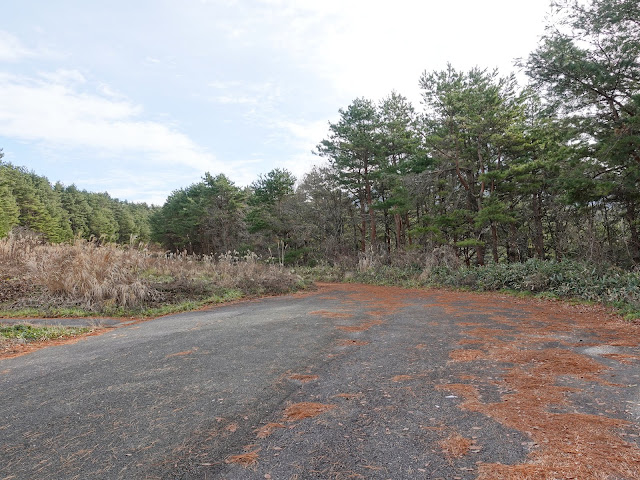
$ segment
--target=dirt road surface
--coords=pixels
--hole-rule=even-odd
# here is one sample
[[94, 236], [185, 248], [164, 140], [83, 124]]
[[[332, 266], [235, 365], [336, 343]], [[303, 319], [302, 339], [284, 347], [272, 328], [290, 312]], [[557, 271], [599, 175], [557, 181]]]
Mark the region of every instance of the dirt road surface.
[[415, 479], [640, 479], [640, 327], [609, 317], [603, 309], [495, 295], [352, 285], [326, 284], [314, 292], [245, 302], [124, 326], [69, 344], [49, 347], [19, 357], [0, 360], [0, 479]]

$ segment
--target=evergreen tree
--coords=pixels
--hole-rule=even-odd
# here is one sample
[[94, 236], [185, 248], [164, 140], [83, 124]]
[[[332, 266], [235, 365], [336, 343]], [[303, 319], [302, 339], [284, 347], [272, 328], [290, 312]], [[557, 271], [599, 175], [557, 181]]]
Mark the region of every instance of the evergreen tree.
[[[409, 215], [412, 204], [405, 181], [408, 175], [426, 168], [425, 156], [421, 148], [421, 142], [417, 127], [417, 115], [411, 103], [403, 95], [393, 92], [382, 101], [379, 105], [381, 154], [379, 162], [380, 166], [378, 177], [379, 182], [378, 193], [379, 199], [375, 207], [384, 211], [385, 235], [389, 251], [391, 251], [391, 236], [389, 232], [393, 230], [394, 243], [396, 248], [404, 248], [411, 240], [408, 232], [411, 227]], [[394, 221], [389, 221], [390, 216]]]
[[207, 209], [203, 225], [207, 245], [207, 251], [220, 254], [239, 249], [246, 236], [246, 227], [244, 221], [244, 215], [246, 207], [246, 198], [244, 192], [239, 188], [224, 174], [220, 174], [215, 177], [206, 172], [204, 179], [207, 189]]
[[8, 171], [8, 166], [2, 162], [3, 154], [2, 149], [0, 149], [0, 238], [6, 236], [13, 227], [19, 224], [19, 220], [20, 210], [16, 200], [10, 188]]
[[577, 182], [569, 192], [575, 201], [601, 200], [608, 203], [614, 203], [623, 208], [628, 228], [628, 246], [633, 262], [640, 263], [640, 115], [640, 29], [638, 25], [640, 6], [636, 0], [590, 0], [587, 4], [573, 0], [555, 2], [555, 22], [549, 25], [539, 47], [532, 53], [524, 64], [535, 85], [571, 119], [577, 133], [574, 143], [580, 150], [583, 176], [590, 182]]
[[376, 218], [373, 208], [375, 188], [374, 183], [381, 156], [380, 151], [382, 147], [379, 136], [380, 120], [378, 112], [373, 102], [363, 98], [358, 98], [344, 110], [340, 109], [340, 119], [337, 123], [329, 125], [329, 137], [321, 142], [317, 147], [317, 153], [321, 156], [328, 158], [337, 174], [341, 185], [349, 191], [353, 196], [360, 212], [360, 249], [364, 252], [367, 248], [367, 237], [371, 248], [375, 252], [377, 239]]
[[252, 194], [249, 198], [250, 207], [246, 219], [250, 233], [260, 233], [265, 235], [265, 247], [270, 249], [273, 245], [276, 249], [279, 263], [284, 264], [286, 251], [295, 241], [291, 234], [295, 229], [294, 223], [297, 216], [296, 211], [297, 204], [294, 197], [294, 187], [296, 179], [288, 170], [276, 168], [264, 175], [260, 175], [259, 179], [251, 185]]
[[494, 261], [498, 262], [498, 224], [512, 221], [500, 195], [499, 188], [510, 152], [521, 137], [519, 130], [522, 120], [524, 97], [517, 92], [514, 76], [500, 78], [496, 70], [492, 72], [475, 68], [467, 73], [459, 72], [449, 66], [447, 70], [423, 75], [420, 81], [425, 103], [428, 109], [426, 119], [427, 143], [438, 169], [454, 172], [464, 193], [467, 214], [465, 222], [467, 226], [462, 238], [456, 239], [456, 245], [466, 251], [471, 247], [475, 249], [476, 264], [483, 265], [487, 238], [485, 227], [489, 229]]

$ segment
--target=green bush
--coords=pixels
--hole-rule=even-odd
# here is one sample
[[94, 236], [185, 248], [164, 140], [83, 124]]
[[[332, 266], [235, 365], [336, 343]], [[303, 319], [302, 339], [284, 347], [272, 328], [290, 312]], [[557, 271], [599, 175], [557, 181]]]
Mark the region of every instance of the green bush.
[[[532, 259], [522, 263], [496, 264], [489, 264], [485, 266], [464, 267], [451, 261], [441, 261], [437, 259], [428, 262], [424, 269], [409, 265], [399, 266], [375, 264], [366, 269], [362, 269], [344, 278], [349, 281], [383, 285], [422, 286], [442, 286], [483, 291], [493, 291], [506, 290], [513, 292], [522, 292], [548, 298], [570, 298], [613, 305], [623, 312], [636, 317], [640, 316], [640, 272], [628, 272], [612, 266], [596, 265], [573, 261], [544, 261]], [[340, 279], [339, 273], [333, 277], [326, 266], [320, 270], [310, 268], [324, 280]], [[318, 279], [318, 275], [306, 274]]]
[[490, 264], [485, 266], [456, 269], [445, 267], [436, 267], [431, 270], [427, 284], [469, 288], [485, 291], [499, 290], [503, 289], [562, 297], [567, 297], [602, 303], [627, 306], [633, 310], [640, 311], [640, 273], [623, 271], [617, 268], [594, 265], [573, 261], [564, 261], [560, 262], [531, 259], [523, 263], [501, 264]]

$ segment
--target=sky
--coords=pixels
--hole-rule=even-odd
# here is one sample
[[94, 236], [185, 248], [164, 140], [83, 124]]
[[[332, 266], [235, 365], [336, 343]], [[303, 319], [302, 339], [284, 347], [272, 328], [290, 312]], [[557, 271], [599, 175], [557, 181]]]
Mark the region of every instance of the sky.
[[528, 57], [543, 33], [550, 0], [447, 0], [309, 0], [0, 0], [0, 90], [0, 145], [5, 155], [3, 160], [64, 184], [130, 201], [162, 205], [171, 192], [200, 181], [206, 172], [225, 175], [242, 188], [275, 168], [288, 168], [300, 181], [306, 172], [326, 161], [311, 152], [328, 134], [328, 124], [339, 119], [339, 111], [360, 96], [378, 102], [394, 91], [406, 96], [420, 110], [420, 74], [444, 69], [449, 62], [459, 71], [476, 67], [497, 68], [504, 76], [516, 71], [514, 59]]

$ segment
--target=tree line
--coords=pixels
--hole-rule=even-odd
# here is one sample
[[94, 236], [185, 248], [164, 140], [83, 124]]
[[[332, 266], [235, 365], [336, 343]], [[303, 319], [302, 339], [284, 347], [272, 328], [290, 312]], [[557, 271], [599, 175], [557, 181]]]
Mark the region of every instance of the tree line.
[[[171, 247], [205, 252], [247, 247], [256, 248], [284, 260], [334, 259], [355, 254], [386, 255], [409, 250], [426, 250], [449, 244], [467, 264], [523, 261], [529, 258], [584, 258], [627, 266], [640, 264], [640, 119], [640, 6], [634, 0], [594, 0], [587, 4], [571, 1], [555, 2], [550, 23], [536, 50], [518, 64], [530, 78], [529, 86], [519, 87], [513, 75], [502, 77], [495, 71], [479, 68], [464, 72], [449, 66], [441, 71], [425, 72], [419, 80], [422, 97], [420, 112], [397, 91], [378, 102], [359, 97], [341, 111], [338, 122], [330, 123], [327, 137], [320, 142], [315, 152], [329, 163], [308, 173], [295, 188], [290, 172], [275, 169], [246, 189], [238, 189], [225, 176], [207, 177], [201, 183], [175, 193], [157, 214], [156, 239]], [[193, 212], [190, 217], [176, 214], [181, 211]]]
[[[585, 259], [628, 267], [640, 265], [640, 5], [634, 0], [592, 0], [587, 3], [565, 0], [553, 3], [552, 19], [534, 52], [516, 64], [528, 74], [529, 85], [519, 87], [514, 75], [500, 76], [497, 71], [482, 68], [460, 71], [449, 65], [442, 71], [424, 72], [419, 81], [422, 102], [418, 108], [396, 91], [379, 101], [358, 97], [342, 110], [314, 151], [326, 163], [297, 180], [289, 171], [277, 168], [261, 176], [248, 187], [238, 187], [224, 175], [205, 175], [200, 182], [173, 192], [161, 208], [140, 207], [138, 236], [149, 238], [168, 249], [200, 254], [253, 251], [288, 264], [363, 258], [387, 259], [409, 252], [427, 252], [447, 244], [467, 265], [489, 262], [521, 262], [527, 259]], [[116, 207], [111, 215], [118, 227], [109, 232], [122, 242], [133, 228], [120, 228]], [[65, 188], [52, 187], [62, 208]], [[86, 222], [83, 232], [100, 233]], [[119, 208], [127, 212], [133, 205], [119, 202]], [[57, 203], [43, 202], [49, 210]]]
[[93, 193], [78, 189], [75, 185], [65, 186], [58, 182], [52, 185], [46, 177], [41, 176], [22, 167], [17, 167], [2, 161], [2, 152], [0, 149], [0, 238], [5, 237], [14, 227], [23, 227], [39, 233], [49, 242], [56, 243], [69, 241], [75, 238], [95, 239], [96, 241], [126, 243], [136, 240], [145, 242], [150, 241], [151, 231], [149, 219], [153, 209], [144, 203], [133, 203], [112, 198], [106, 193]]

